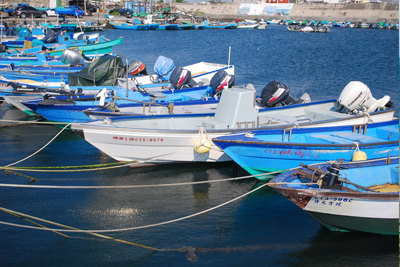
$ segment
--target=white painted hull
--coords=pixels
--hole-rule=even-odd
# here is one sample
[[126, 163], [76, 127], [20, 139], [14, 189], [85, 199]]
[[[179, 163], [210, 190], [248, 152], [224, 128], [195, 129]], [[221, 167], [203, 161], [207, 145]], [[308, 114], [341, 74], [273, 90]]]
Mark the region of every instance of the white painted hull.
[[[171, 126], [174, 120], [180, 120], [182, 125], [187, 125], [188, 129], [172, 130], [162, 129], [154, 130], [147, 128], [140, 129], [142, 123], [138, 122], [135, 127], [125, 126], [128, 128], [102, 127], [82, 127], [85, 139], [94, 146], [118, 161], [125, 161], [140, 160], [147, 164], [156, 164], [186, 162], [217, 162], [230, 161], [231, 159], [227, 156], [217, 147], [211, 141], [212, 147], [208, 153], [200, 154], [195, 151], [195, 144], [199, 136], [199, 130], [195, 127], [189, 127], [197, 122], [197, 126], [202, 126], [207, 125], [207, 118], [200, 119], [192, 118], [171, 118]], [[319, 127], [366, 124], [368, 121], [368, 117], [362, 117], [343, 120], [312, 124], [303, 127]], [[226, 128], [221, 130], [206, 128], [208, 140], [234, 132]], [[373, 122], [377, 122], [388, 121], [393, 117], [393, 113], [382, 113], [372, 117]], [[276, 124], [268, 126], [266, 123], [265, 128], [276, 126]], [[236, 131], [242, 131], [246, 129], [236, 129]], [[147, 124], [151, 125], [150, 120]]]
[[[118, 161], [127, 161], [140, 160], [142, 165], [147, 165], [168, 163], [191, 162], [217, 162], [230, 161], [229, 157], [213, 144], [211, 149], [208, 153], [200, 154], [195, 151], [195, 144], [199, 136], [198, 132], [188, 133], [170, 133], [164, 132], [160, 133], [156, 132], [130, 132], [126, 133], [119, 131], [107, 131], [85, 130], [84, 133], [86, 140], [100, 150]], [[208, 135], [209, 140], [219, 135]]]
[[329, 214], [331, 215], [351, 217], [385, 219], [399, 219], [399, 201], [395, 199], [387, 200], [356, 197], [348, 196], [350, 197], [336, 197], [318, 196], [318, 195], [311, 198], [304, 210], [308, 212]]

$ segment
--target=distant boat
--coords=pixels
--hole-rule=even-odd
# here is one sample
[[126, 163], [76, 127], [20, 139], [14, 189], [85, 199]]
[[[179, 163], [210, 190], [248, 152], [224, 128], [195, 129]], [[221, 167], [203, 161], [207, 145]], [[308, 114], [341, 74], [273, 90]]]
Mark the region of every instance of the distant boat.
[[126, 23], [114, 22], [110, 22], [110, 25], [117, 29], [134, 30], [149, 30], [150, 28], [150, 26], [145, 24], [136, 24]]
[[398, 156], [367, 161], [345, 162], [337, 161], [333, 163], [307, 166], [290, 171], [273, 178], [268, 185], [309, 214], [330, 230], [345, 232], [354, 231], [388, 235], [399, 235], [399, 160]]
[[179, 24], [177, 23], [162, 23], [158, 26], [157, 30], [178, 30], [179, 26]]
[[261, 24], [247, 24], [241, 23], [243, 24], [238, 24], [237, 29], [258, 29], [260, 25]]
[[238, 25], [239, 24], [233, 23], [226, 23], [220, 22], [212, 23], [207, 20], [199, 24], [202, 25], [203, 25], [205, 29], [236, 29]]

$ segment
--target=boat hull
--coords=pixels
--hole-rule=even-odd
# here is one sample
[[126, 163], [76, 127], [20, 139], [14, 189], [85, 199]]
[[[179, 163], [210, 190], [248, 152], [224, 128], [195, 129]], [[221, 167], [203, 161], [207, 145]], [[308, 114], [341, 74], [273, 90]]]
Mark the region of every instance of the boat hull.
[[[398, 227], [399, 209], [398, 205], [399, 157], [378, 159], [373, 161], [362, 161], [354, 163], [339, 163], [339, 177], [345, 177], [351, 184], [344, 182], [341, 187], [328, 188], [317, 184], [318, 175], [332, 168], [331, 164], [314, 165], [312, 168], [306, 167], [277, 176], [268, 185], [309, 214], [330, 230], [344, 232], [355, 231], [387, 235], [398, 235]], [[312, 169], [316, 167], [319, 171]], [[310, 182], [313, 178], [314, 183]]]

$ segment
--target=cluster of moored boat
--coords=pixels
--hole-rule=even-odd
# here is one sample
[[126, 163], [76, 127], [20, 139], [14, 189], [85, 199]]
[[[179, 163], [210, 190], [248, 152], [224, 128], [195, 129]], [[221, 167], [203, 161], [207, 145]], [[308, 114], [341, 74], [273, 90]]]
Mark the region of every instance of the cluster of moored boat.
[[[76, 40], [70, 35], [60, 34], [53, 39], [55, 45], [44, 50], [45, 39], [31, 39], [40, 44], [32, 48], [13, 50], [11, 42], [4, 45], [0, 62], [4, 69], [0, 77], [1, 85], [0, 96], [8, 103], [17, 107], [31, 116], [41, 116], [45, 119], [59, 123], [67, 123], [88, 142], [114, 159], [136, 167], [191, 162], [221, 162], [233, 160], [256, 178], [269, 181], [269, 185], [310, 214], [331, 230], [348, 231], [361, 231], [384, 234], [397, 234], [399, 179], [398, 167], [399, 145], [399, 123], [389, 96], [376, 100], [367, 85], [359, 81], [351, 81], [336, 99], [312, 102], [308, 93], [297, 99], [291, 96], [289, 86], [276, 81], [268, 82], [259, 95], [251, 84], [240, 86], [235, 84], [235, 66], [215, 63], [200, 62], [185, 66], [177, 66], [172, 59], [160, 56], [154, 66], [154, 74], [148, 74], [145, 63], [137, 60], [128, 63], [123, 56], [111, 54], [104, 50], [92, 57], [85, 48], [109, 42], [99, 36], [94, 39], [84, 35]], [[69, 49], [72, 41], [83, 53]], [[60, 47], [64, 47], [61, 56], [52, 53]], [[276, 171], [285, 173], [275, 177]]]
[[263, 20], [259, 21], [254, 20], [250, 20], [231, 22], [224, 22], [216, 21], [212, 22], [208, 20], [204, 20], [200, 22], [181, 21], [179, 22], [174, 20], [170, 21], [157, 22], [153, 20], [153, 15], [147, 15], [145, 19], [141, 19], [137, 18], [131, 20], [127, 22], [121, 22], [109, 21], [110, 25], [117, 29], [132, 30], [183, 30], [206, 29], [267, 29], [267, 22]]

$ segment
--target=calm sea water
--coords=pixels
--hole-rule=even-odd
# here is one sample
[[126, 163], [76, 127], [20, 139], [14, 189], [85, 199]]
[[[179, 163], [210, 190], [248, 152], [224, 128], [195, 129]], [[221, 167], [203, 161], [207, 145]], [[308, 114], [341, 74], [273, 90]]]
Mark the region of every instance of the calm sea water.
[[[2, 266], [302, 266], [398, 266], [398, 237], [367, 234], [330, 232], [311, 217], [285, 198], [264, 186], [258, 191], [216, 210], [178, 222], [139, 230], [108, 233], [104, 235], [160, 249], [156, 254], [149, 250], [85, 234], [67, 233], [71, 238], [67, 239], [55, 233], [0, 225], [0, 257]], [[150, 73], [159, 54], [172, 58], [176, 65], [183, 66], [201, 61], [223, 63], [228, 63], [228, 53], [231, 46], [231, 64], [235, 64], [237, 84], [253, 83], [258, 91], [274, 79], [289, 85], [295, 98], [307, 91], [313, 100], [336, 99], [348, 82], [355, 80], [367, 83], [376, 99], [389, 94], [398, 109], [399, 99], [399, 31], [333, 28], [330, 34], [308, 34], [286, 31], [285, 26], [272, 26], [265, 30], [143, 31], [108, 30], [103, 33], [109, 38], [124, 36], [123, 44], [114, 48], [114, 52], [145, 63]], [[148, 225], [172, 220], [200, 212], [240, 196], [263, 184], [254, 179], [190, 185], [120, 189], [37, 189], [0, 187], [0, 207], [6, 208], [80, 229], [117, 229]], [[156, 168], [136, 169], [125, 168], [92, 172], [24, 173], [38, 179], [33, 185], [97, 185], [147, 185], [184, 183], [229, 178], [233, 176], [231, 164], [208, 165], [191, 164]], [[64, 132], [47, 147], [32, 157], [22, 162], [18, 166], [65, 166], [106, 163], [114, 161], [71, 132]], [[13, 163], [30, 155], [42, 147], [59, 132], [60, 128], [49, 125], [24, 125], [0, 128], [0, 161], [2, 166]], [[22, 112], [1, 104], [0, 114], [3, 119], [28, 119]], [[0, 171], [0, 182], [4, 184], [29, 184], [28, 179]], [[29, 223], [0, 211], [0, 221], [29, 225]], [[237, 175], [246, 175], [240, 171]]]

